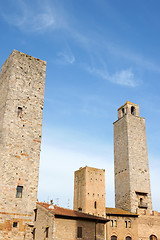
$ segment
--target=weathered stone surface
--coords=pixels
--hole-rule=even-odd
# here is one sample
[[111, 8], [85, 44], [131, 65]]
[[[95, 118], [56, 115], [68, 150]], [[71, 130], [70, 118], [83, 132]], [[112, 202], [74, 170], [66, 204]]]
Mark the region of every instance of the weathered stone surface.
[[139, 106], [128, 101], [125, 105], [118, 109], [118, 120], [114, 124], [114, 148], [115, 188], [115, 203], [117, 208], [121, 208], [132, 212], [136, 212], [136, 209], [143, 207], [151, 210], [152, 208], [149, 171], [147, 146], [145, 124], [145, 119], [139, 116]]
[[[40, 150], [42, 130], [42, 119], [44, 94], [46, 62], [40, 60], [20, 52], [14, 50], [1, 68], [0, 89], [0, 160], [0, 215], [1, 219], [0, 226], [0, 239], [32, 239], [31, 229], [29, 225], [33, 225], [33, 210], [36, 206], [39, 171]], [[22, 198], [17, 198], [16, 196], [17, 186], [22, 187]], [[17, 222], [17, 227], [13, 227], [13, 222]]]
[[[37, 217], [34, 225], [35, 227], [35, 240], [53, 239], [60, 240], [74, 240], [79, 239], [84, 240], [91, 240], [95, 239], [100, 240], [105, 240], [105, 223], [106, 221], [103, 223], [98, 222], [98, 217], [94, 220], [90, 218], [91, 216], [85, 214], [86, 218], [84, 217], [76, 219], [71, 215], [63, 215], [63, 212], [67, 211], [67, 209], [61, 208], [60, 207], [61, 215], [56, 214], [56, 212], [54, 212], [54, 206], [50, 204], [51, 209], [46, 209], [43, 207], [38, 203], [37, 204]], [[82, 229], [82, 237], [78, 238], [77, 231], [79, 227]], [[48, 229], [48, 236], [46, 236], [46, 229]], [[72, 210], [68, 210], [70, 211], [76, 212]]]
[[100, 169], [88, 167], [87, 166], [83, 168], [81, 168], [75, 172], [74, 183], [74, 210], [80, 210], [83, 212], [100, 216], [104, 217], [105, 215], [105, 171], [104, 169]]

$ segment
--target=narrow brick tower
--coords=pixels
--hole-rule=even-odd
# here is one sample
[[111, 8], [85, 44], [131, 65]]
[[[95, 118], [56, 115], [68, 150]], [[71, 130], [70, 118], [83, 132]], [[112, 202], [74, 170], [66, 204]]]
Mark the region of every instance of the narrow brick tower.
[[145, 119], [139, 116], [139, 106], [127, 101], [123, 106], [118, 109], [118, 120], [114, 124], [114, 155], [115, 177], [115, 204], [117, 208], [121, 208], [135, 213], [137, 208], [147, 209], [151, 210], [152, 208], [149, 171], [148, 158], [145, 123]]
[[100, 169], [88, 167], [87, 166], [82, 168], [81, 168], [75, 172], [74, 179], [74, 210], [80, 211], [86, 213], [103, 217], [105, 216], [105, 171], [104, 169]]
[[39, 174], [39, 166], [42, 125], [42, 119], [44, 94], [46, 62], [14, 50], [1, 68], [0, 89], [0, 239], [6, 240], [10, 239], [15, 240], [33, 239], [31, 232], [32, 231], [34, 216], [34, 208], [36, 207], [37, 193]]

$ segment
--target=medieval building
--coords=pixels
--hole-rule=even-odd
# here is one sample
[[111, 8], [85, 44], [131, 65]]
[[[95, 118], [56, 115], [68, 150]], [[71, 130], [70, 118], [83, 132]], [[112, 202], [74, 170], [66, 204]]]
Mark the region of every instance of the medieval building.
[[1, 158], [0, 165], [0, 239], [5, 240], [29, 240], [33, 239], [40, 240], [82, 240], [160, 240], [160, 213], [152, 210], [152, 204], [150, 182], [145, 123], [145, 119], [139, 116], [139, 106], [127, 101], [123, 106], [118, 109], [118, 120], [114, 122], [114, 156], [115, 178], [115, 208], [108, 208], [105, 204], [105, 170], [85, 166], [75, 172], [74, 185], [74, 210], [62, 208], [49, 203], [37, 202], [37, 195], [39, 172], [40, 149], [41, 141], [42, 121], [44, 94], [46, 62], [14, 50], [1, 68], [0, 89], [1, 106], [0, 123], [0, 154]]

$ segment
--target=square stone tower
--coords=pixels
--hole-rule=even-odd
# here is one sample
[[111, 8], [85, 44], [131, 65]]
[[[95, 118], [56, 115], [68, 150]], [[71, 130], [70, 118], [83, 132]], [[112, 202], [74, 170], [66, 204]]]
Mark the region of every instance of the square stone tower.
[[42, 130], [42, 120], [45, 82], [46, 62], [40, 60], [15, 50], [14, 50], [1, 68], [0, 87], [0, 239], [9, 239], [16, 240], [33, 239], [31, 232], [33, 226], [34, 214], [34, 208], [36, 207], [39, 172], [40, 151]]
[[87, 166], [85, 167], [78, 169], [80, 170], [75, 171], [74, 180], [74, 210], [80, 211], [82, 212], [91, 214], [103, 217], [105, 216], [105, 171], [104, 169], [100, 169], [88, 167]]
[[116, 208], [121, 208], [135, 213], [138, 208], [151, 210], [152, 208], [151, 192], [150, 187], [150, 181], [148, 160], [147, 143], [146, 138], [145, 119], [139, 116], [139, 106], [127, 101], [123, 106], [118, 109], [118, 120], [114, 124], [114, 157], [115, 179], [115, 202]]

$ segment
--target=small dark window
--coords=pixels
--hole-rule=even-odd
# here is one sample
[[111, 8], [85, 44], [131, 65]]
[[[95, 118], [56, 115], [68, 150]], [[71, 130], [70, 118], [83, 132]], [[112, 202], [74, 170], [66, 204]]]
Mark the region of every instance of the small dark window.
[[22, 198], [22, 194], [23, 186], [17, 186], [16, 198]]
[[125, 228], [129, 227], [128, 226], [128, 224], [126, 220], [125, 222]]
[[33, 236], [33, 240], [35, 240], [35, 229], [34, 227], [32, 232]]
[[122, 108], [122, 113], [124, 117], [125, 114], [125, 110], [126, 109]]
[[129, 235], [128, 237], [127, 235], [126, 240], [132, 240], [132, 239]]
[[117, 220], [114, 220], [114, 227], [117, 227]]
[[17, 228], [18, 224], [18, 222], [13, 222], [13, 227], [16, 228]]
[[37, 217], [37, 209], [34, 209], [35, 217], [34, 221], [36, 221]]
[[97, 202], [95, 200], [94, 205], [95, 210], [97, 207]]
[[129, 219], [128, 224], [128, 228], [131, 228], [131, 221]]
[[111, 227], [115, 226], [114, 225], [114, 221], [112, 220], [109, 222], [111, 223]]
[[22, 116], [22, 108], [20, 107], [18, 107], [18, 111], [17, 116], [20, 117]]
[[46, 238], [48, 238], [49, 234], [49, 227], [46, 227]]
[[81, 212], [82, 212], [82, 208], [78, 208], [78, 211]]
[[82, 227], [77, 227], [77, 238], [82, 238]]

